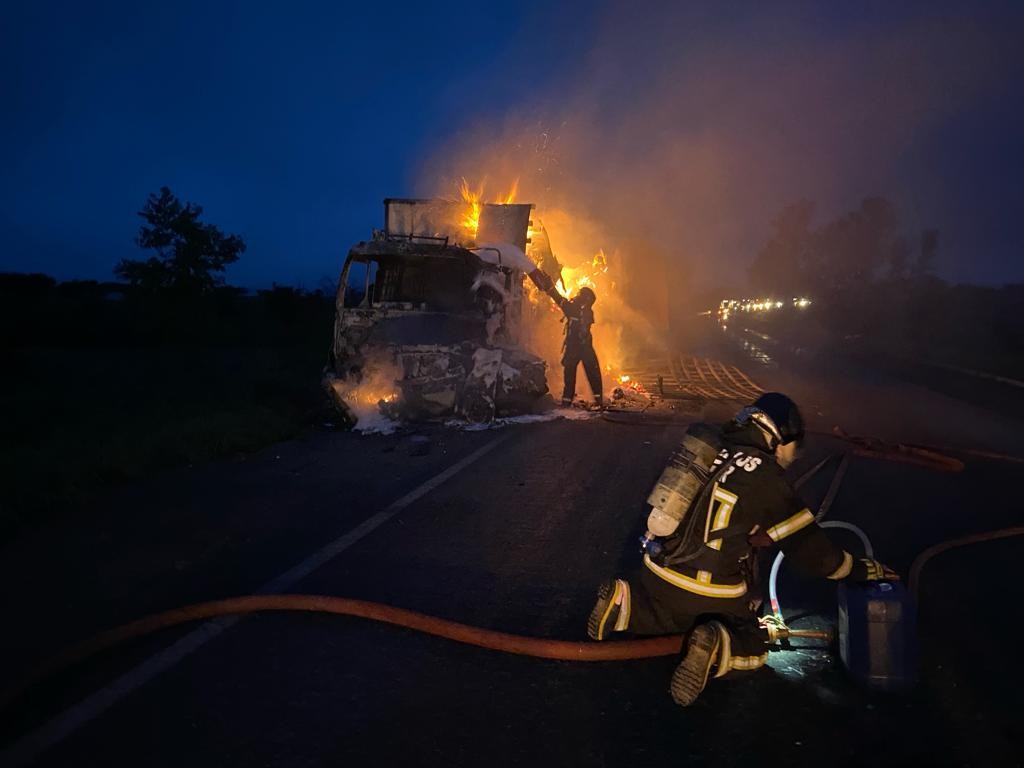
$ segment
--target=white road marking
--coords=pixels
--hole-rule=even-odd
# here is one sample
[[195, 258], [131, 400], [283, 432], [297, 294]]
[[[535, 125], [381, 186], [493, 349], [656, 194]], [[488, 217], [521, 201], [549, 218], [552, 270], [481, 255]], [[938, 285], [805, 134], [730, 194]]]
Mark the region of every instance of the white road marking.
[[[31, 764], [43, 753], [104, 713], [114, 705], [239, 622], [241, 616], [228, 616], [206, 622], [165, 649], [155, 654], [112, 682], [51, 719], [0, 752], [0, 766], [23, 766]], [[284, 592], [388, 521], [402, 510], [439, 486], [484, 456], [510, 436], [505, 434], [484, 445], [375, 514], [350, 531], [311, 555], [295, 566], [257, 589], [257, 594], [278, 594]]]

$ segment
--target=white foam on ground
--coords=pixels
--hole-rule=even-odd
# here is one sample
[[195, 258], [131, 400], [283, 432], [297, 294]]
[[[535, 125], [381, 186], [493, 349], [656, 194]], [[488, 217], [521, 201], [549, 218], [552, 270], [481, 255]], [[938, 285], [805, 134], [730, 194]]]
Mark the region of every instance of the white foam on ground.
[[378, 411], [359, 415], [358, 420], [353, 430], [365, 435], [389, 435], [393, 433], [402, 426], [401, 423], [391, 419], [382, 414]]
[[506, 426], [517, 424], [528, 424], [554, 421], [559, 419], [583, 421], [599, 417], [600, 412], [573, 408], [557, 408], [542, 414], [527, 414], [516, 416], [498, 418], [488, 423], [472, 423], [453, 419], [444, 423], [446, 427], [457, 428], [463, 431], [481, 431], [502, 428]]

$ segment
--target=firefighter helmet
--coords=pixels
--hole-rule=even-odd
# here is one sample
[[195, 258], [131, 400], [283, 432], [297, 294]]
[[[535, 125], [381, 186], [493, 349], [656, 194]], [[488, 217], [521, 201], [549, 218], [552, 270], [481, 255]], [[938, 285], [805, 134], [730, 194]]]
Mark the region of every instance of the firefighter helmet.
[[576, 298], [580, 303], [588, 306], [592, 306], [596, 303], [597, 297], [593, 290], [588, 287], [584, 286], [579, 291]]
[[741, 424], [754, 423], [768, 438], [770, 448], [795, 442], [799, 443], [803, 440], [805, 431], [803, 418], [796, 404], [786, 395], [775, 392], [763, 393], [753, 404], [742, 409], [735, 420]]

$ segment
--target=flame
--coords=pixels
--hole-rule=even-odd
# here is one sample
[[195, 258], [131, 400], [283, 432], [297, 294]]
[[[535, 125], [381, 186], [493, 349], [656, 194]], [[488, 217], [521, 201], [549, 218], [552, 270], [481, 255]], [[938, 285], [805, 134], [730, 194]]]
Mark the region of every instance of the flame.
[[517, 177], [513, 182], [508, 192], [496, 202], [503, 204], [510, 204], [514, 203], [518, 190], [519, 179]]
[[578, 294], [580, 289], [584, 287], [589, 287], [597, 293], [609, 293], [614, 290], [615, 283], [602, 277], [608, 273], [608, 261], [603, 249], [599, 249], [588, 262], [576, 268], [563, 266], [561, 277], [555, 287], [563, 297], [569, 298]]
[[634, 381], [630, 375], [626, 374], [621, 374], [615, 378], [615, 380], [621, 388], [630, 390], [639, 394], [646, 394], [646, 390], [640, 382]]
[[461, 222], [461, 226], [466, 229], [472, 238], [475, 238], [479, 226], [479, 222], [481, 207], [481, 199], [484, 193], [484, 186], [482, 181], [477, 190], [471, 189], [467, 180], [464, 176], [459, 183], [459, 191], [463, 202], [467, 204], [468, 210]]
[[398, 383], [404, 373], [395, 362], [383, 354], [367, 361], [358, 379], [336, 380], [331, 384], [337, 395], [348, 407], [356, 419], [355, 430], [370, 433], [377, 432], [388, 433], [397, 426], [388, 415], [388, 406], [397, 404], [402, 396]]
[[[549, 273], [559, 294], [570, 299], [586, 286], [597, 294], [596, 321], [592, 331], [595, 349], [605, 371], [605, 383], [612, 381], [628, 390], [644, 393], [643, 387], [633, 380], [620, 381], [615, 373], [623, 370], [629, 337], [640, 338], [649, 327], [641, 315], [629, 306], [617, 282], [626, 279], [621, 256], [614, 250], [605, 251], [603, 227], [587, 216], [558, 207], [538, 207], [531, 219], [527, 235], [527, 255], [535, 264], [548, 266], [545, 256], [550, 248], [561, 267], [561, 274]], [[560, 309], [527, 280], [522, 285], [529, 304], [525, 346], [548, 360], [548, 385], [555, 393], [561, 389], [561, 349], [563, 334], [558, 322], [562, 316]], [[476, 239], [481, 214], [484, 203], [511, 204], [519, 197], [519, 178], [512, 181], [505, 195], [485, 196], [486, 178], [474, 188], [464, 176], [458, 186], [465, 212], [460, 222], [470, 239]], [[585, 387], [582, 376], [577, 379], [579, 387]]]
[[[476, 189], [472, 188], [466, 178], [462, 177], [459, 184], [459, 192], [462, 202], [466, 204], [467, 209], [460, 223], [467, 232], [471, 239], [475, 239], [478, 231], [481, 209], [485, 201], [485, 181], [481, 181]], [[512, 183], [507, 193], [493, 201], [498, 204], [510, 204], [514, 202], [518, 191], [519, 178], [515, 178]]]
[[372, 387], [367, 387], [363, 388], [357, 387], [356, 390], [349, 393], [349, 399], [356, 403], [368, 406], [379, 406], [383, 404], [391, 404], [396, 402], [399, 396], [397, 392], [377, 389]]

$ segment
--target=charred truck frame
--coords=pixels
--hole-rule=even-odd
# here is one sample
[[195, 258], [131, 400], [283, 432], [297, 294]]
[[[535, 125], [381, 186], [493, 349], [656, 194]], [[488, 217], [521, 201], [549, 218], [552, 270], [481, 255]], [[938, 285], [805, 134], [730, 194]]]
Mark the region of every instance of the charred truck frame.
[[520, 348], [524, 307], [523, 275], [535, 269], [525, 256], [532, 204], [481, 204], [468, 219], [466, 203], [427, 199], [386, 199], [383, 230], [374, 230], [372, 240], [358, 243], [350, 249], [339, 279], [331, 358], [323, 383], [333, 401], [355, 421], [353, 401], [372, 377], [391, 385], [394, 393], [376, 403], [387, 415], [414, 420], [454, 414], [479, 423], [497, 416], [532, 411], [547, 392], [544, 360]]

